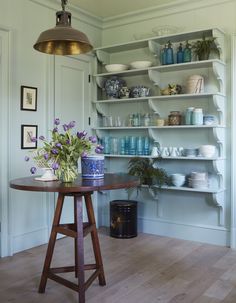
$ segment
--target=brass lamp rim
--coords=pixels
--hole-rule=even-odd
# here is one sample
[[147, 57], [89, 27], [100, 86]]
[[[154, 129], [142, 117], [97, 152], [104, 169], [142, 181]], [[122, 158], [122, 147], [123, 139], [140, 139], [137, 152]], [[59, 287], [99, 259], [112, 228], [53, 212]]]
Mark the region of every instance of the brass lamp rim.
[[38, 51], [49, 54], [58, 55], [73, 55], [86, 53], [92, 50], [93, 48], [86, 35], [82, 32], [71, 27], [71, 13], [63, 10], [56, 13], [57, 18], [57, 22], [55, 27], [42, 32], [33, 47]]

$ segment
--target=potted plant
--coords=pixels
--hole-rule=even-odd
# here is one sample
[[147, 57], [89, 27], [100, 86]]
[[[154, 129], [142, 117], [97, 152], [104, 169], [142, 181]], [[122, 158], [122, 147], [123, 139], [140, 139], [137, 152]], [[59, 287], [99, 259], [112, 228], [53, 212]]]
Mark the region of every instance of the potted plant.
[[197, 56], [199, 60], [208, 60], [209, 58], [210, 53], [214, 54], [218, 59], [220, 56], [220, 52], [215, 43], [215, 37], [209, 38], [205, 38], [207, 37], [203, 36], [202, 40], [198, 40], [194, 43], [192, 47], [193, 51]]
[[153, 185], [158, 185], [156, 186], [161, 187], [166, 184], [169, 184], [169, 178], [165, 170], [161, 168], [156, 167], [156, 165], [155, 165], [159, 159], [153, 159], [137, 157], [135, 157], [130, 159], [128, 166], [128, 173], [131, 175], [136, 176], [140, 178], [140, 186], [137, 188], [140, 189], [142, 185], [147, 185], [150, 187]]

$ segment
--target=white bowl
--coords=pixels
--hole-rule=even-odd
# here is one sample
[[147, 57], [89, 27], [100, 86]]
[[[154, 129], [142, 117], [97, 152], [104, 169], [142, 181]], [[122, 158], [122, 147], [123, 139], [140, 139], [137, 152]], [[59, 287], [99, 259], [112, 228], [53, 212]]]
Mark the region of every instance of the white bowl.
[[136, 69], [140, 69], [149, 67], [153, 64], [152, 63], [151, 61], [135, 61], [130, 63], [131, 68]]
[[127, 70], [129, 66], [124, 64], [108, 64], [110, 65], [105, 65], [105, 69], [109, 72], [117, 72]]
[[216, 147], [213, 145], [203, 145], [199, 147], [199, 153], [201, 156], [209, 158], [209, 157], [213, 157], [215, 155], [216, 151]]
[[180, 187], [184, 185], [185, 181], [185, 175], [180, 174], [176, 173], [177, 174], [172, 174], [171, 177], [172, 184], [177, 187]]

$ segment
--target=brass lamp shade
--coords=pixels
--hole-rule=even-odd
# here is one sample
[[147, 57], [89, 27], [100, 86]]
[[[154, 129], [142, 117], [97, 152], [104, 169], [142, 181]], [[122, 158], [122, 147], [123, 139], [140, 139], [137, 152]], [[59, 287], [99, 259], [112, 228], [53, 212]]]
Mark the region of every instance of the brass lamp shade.
[[56, 55], [74, 55], [86, 53], [92, 50], [93, 48], [85, 34], [79, 31], [72, 28], [71, 25], [71, 13], [63, 10], [56, 13], [57, 19], [57, 23], [55, 27], [51, 29], [45, 31], [41, 33], [38, 39], [34, 45], [34, 49], [44, 53]]

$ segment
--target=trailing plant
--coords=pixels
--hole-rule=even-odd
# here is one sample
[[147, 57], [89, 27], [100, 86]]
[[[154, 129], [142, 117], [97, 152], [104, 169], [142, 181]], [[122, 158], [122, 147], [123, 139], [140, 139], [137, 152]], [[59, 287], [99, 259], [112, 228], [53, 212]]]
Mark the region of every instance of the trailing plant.
[[205, 60], [209, 59], [209, 56], [211, 52], [220, 57], [220, 52], [215, 43], [215, 37], [209, 38], [205, 38], [207, 37], [203, 36], [202, 40], [198, 40], [194, 43], [192, 47], [193, 51], [197, 56], [199, 60]]
[[142, 185], [148, 185], [149, 187], [154, 186], [158, 186], [160, 189], [163, 185], [167, 185], [170, 184], [170, 178], [164, 169], [157, 167], [157, 162], [161, 159], [159, 158], [151, 159], [147, 158], [135, 157], [130, 159], [128, 166], [128, 173], [131, 175], [136, 176], [140, 178], [140, 184], [137, 188], [137, 190], [141, 190], [142, 189]]

